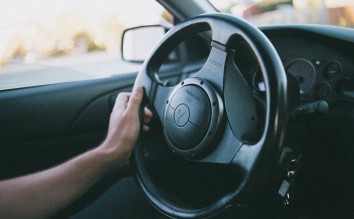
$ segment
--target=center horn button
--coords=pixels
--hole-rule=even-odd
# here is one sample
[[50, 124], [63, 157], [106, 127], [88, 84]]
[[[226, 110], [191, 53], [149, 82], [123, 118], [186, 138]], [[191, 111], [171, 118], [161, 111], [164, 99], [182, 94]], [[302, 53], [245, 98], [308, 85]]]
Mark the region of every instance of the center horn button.
[[224, 109], [222, 101], [220, 97], [211, 85], [207, 81], [196, 78], [188, 78], [175, 87], [168, 100], [164, 114], [164, 132], [165, 138], [172, 152], [185, 158], [190, 159], [197, 158], [203, 155], [206, 151], [210, 151], [213, 147], [212, 143], [215, 138], [218, 127], [222, 119]]

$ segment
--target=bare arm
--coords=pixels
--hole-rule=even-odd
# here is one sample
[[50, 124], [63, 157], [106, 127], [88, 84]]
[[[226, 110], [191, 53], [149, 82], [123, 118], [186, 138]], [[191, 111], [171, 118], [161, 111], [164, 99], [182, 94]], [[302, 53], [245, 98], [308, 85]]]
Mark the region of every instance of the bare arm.
[[[80, 196], [90, 188], [114, 166], [127, 160], [130, 156], [139, 133], [140, 127], [138, 112], [140, 104], [142, 100], [143, 92], [142, 88], [135, 88], [131, 94], [127, 93], [120, 94], [117, 98], [115, 106], [111, 115], [107, 137], [101, 145], [94, 149], [72, 159], [67, 162], [53, 168], [37, 173], [0, 182], [0, 218], [40, 218], [49, 217], [68, 205]], [[145, 109], [144, 130], [149, 130], [148, 124], [152, 115], [150, 111]]]

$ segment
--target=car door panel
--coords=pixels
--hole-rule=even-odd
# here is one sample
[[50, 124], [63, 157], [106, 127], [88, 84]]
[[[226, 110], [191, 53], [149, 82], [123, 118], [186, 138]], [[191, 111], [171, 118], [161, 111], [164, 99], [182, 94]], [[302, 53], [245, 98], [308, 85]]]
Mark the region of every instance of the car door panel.
[[0, 93], [0, 113], [2, 116], [0, 131], [0, 169], [1, 177], [3, 178], [33, 171], [49, 166], [62, 161], [74, 155], [90, 148], [100, 143], [104, 137], [108, 125], [109, 115], [114, 103], [115, 98], [119, 92], [130, 90], [134, 82], [136, 74], [128, 74], [109, 78], [90, 81], [85, 81], [5, 91]]

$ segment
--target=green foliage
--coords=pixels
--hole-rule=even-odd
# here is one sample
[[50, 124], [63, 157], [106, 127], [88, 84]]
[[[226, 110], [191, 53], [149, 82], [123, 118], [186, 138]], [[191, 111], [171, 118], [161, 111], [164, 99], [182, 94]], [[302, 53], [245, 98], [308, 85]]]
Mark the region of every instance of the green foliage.
[[97, 45], [94, 41], [92, 36], [86, 31], [81, 31], [77, 33], [76, 33], [73, 39], [75, 47], [76, 48], [85, 47], [85, 49], [87, 52], [100, 51], [105, 50], [105, 47], [101, 45]]

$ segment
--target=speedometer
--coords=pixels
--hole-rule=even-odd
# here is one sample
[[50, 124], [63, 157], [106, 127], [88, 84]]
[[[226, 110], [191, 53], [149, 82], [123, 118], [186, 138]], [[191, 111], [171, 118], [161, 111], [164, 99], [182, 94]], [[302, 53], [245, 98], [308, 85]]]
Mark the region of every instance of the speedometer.
[[316, 73], [314, 65], [309, 61], [304, 59], [297, 59], [292, 61], [288, 64], [285, 71], [295, 77], [299, 84], [301, 94], [305, 94], [311, 89], [314, 84], [316, 76]]

